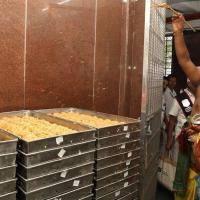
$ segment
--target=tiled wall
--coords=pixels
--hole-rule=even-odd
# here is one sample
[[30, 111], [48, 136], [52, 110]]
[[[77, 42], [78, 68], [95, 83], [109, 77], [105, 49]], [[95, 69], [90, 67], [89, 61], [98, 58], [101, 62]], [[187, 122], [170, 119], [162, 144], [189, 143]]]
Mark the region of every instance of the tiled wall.
[[[131, 85], [130, 74], [128, 70], [128, 64], [133, 65], [132, 60], [127, 55], [132, 53], [130, 46], [133, 46], [133, 41], [128, 39], [133, 37], [133, 32], [127, 34], [129, 30], [129, 25], [134, 23], [131, 15], [134, 9], [129, 0], [39, 0], [6, 0], [0, 2], [0, 50], [0, 111], [6, 111], [22, 109], [34, 109], [58, 107], [79, 107], [117, 114], [130, 115], [130, 99]], [[140, 93], [138, 96], [140, 101]]]

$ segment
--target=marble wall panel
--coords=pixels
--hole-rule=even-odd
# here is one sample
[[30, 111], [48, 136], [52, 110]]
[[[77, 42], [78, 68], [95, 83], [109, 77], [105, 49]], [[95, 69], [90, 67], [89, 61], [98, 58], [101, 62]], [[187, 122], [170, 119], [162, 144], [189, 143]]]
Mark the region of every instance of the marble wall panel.
[[95, 19], [95, 0], [46, 0], [29, 0], [28, 3], [27, 39], [26, 77], [26, 108], [33, 108], [67, 107], [72, 106], [84, 108], [92, 108], [93, 98], [93, 85], [94, 53]]
[[0, 1], [0, 61], [0, 111], [7, 111], [14, 110], [23, 109], [24, 103], [24, 31], [25, 9], [25, 0], [7, 0], [5, 1]]
[[94, 109], [100, 111], [104, 112], [118, 114], [119, 98], [120, 71], [121, 65], [121, 43], [122, 35], [121, 30], [123, 19], [122, 10], [123, 6], [123, 2], [120, 0], [98, 0], [97, 7], [97, 20], [96, 25], [97, 29], [96, 36], [96, 43], [95, 66], [95, 73], [94, 82], [95, 84]]

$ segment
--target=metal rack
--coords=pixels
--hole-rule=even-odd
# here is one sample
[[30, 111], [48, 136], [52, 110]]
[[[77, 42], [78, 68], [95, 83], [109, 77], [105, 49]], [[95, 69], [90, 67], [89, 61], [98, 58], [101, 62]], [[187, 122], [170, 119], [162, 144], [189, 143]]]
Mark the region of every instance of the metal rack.
[[16, 161], [17, 149], [16, 151], [17, 145], [17, 138], [2, 130], [0, 130], [0, 200], [5, 200], [7, 199], [12, 200], [16, 200]]
[[[145, 24], [144, 47], [143, 70], [143, 86], [142, 95], [146, 97], [147, 101], [142, 101], [141, 127], [142, 131], [141, 137], [143, 142], [142, 157], [143, 157], [141, 170], [142, 176], [140, 183], [141, 199], [147, 200], [151, 200], [155, 199], [156, 182], [157, 182], [156, 172], [158, 163], [159, 144], [160, 136], [161, 112], [162, 98], [163, 80], [165, 60], [164, 52], [165, 46], [165, 9], [157, 9], [154, 7], [154, 3], [164, 3], [166, 0], [151, 0], [149, 1], [145, 1]], [[148, 197], [145, 195], [149, 193]], [[152, 180], [147, 182], [146, 180]]]
[[[94, 174], [93, 170], [94, 166], [95, 144], [95, 131], [97, 130], [91, 128], [82, 126], [78, 124], [56, 119], [49, 116], [31, 111], [18, 111], [20, 112], [1, 113], [0, 118], [4, 117], [23, 116], [30, 116], [47, 120], [48, 122], [57, 124], [68, 127], [76, 131], [75, 133], [67, 134], [31, 141], [27, 141], [19, 137], [18, 147], [19, 153], [17, 160], [18, 167], [17, 168], [17, 190], [18, 188], [17, 198], [21, 200], [39, 200], [55, 198], [61, 195], [65, 199], [73, 198], [75, 197], [81, 199], [89, 196], [92, 194]], [[16, 187], [15, 179], [7, 188]], [[2, 188], [5, 190], [6, 187], [0, 186], [0, 193]], [[9, 133], [14, 135], [16, 133]]]
[[[136, 199], [138, 196], [139, 170], [140, 162], [140, 136], [139, 121], [133, 119], [91, 111], [73, 108], [65, 108], [61, 109], [53, 109], [37, 111], [49, 115], [60, 112], [73, 112], [98, 117], [104, 119], [116, 120], [124, 123], [119, 125], [109, 126], [100, 128], [92, 127], [96, 129], [96, 144], [95, 167], [95, 178], [94, 195], [94, 199], [104, 200], [115, 199], [122, 199], [126, 196], [131, 197]], [[83, 125], [88, 126], [86, 122], [82, 122]]]

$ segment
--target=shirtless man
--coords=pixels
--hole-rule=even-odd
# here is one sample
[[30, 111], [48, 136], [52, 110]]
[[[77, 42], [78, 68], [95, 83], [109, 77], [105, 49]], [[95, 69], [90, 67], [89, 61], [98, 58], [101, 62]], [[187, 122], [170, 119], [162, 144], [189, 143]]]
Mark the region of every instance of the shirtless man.
[[192, 61], [189, 54], [184, 38], [183, 30], [184, 28], [184, 20], [185, 20], [183, 15], [179, 13], [179, 14], [173, 17], [172, 21], [172, 25], [174, 34], [175, 46], [177, 58], [180, 65], [183, 70], [187, 76], [194, 85], [198, 86], [196, 92], [196, 99], [193, 108], [192, 115], [194, 115], [200, 112], [200, 70], [195, 65]]
[[[172, 20], [173, 31], [174, 33], [175, 46], [177, 58], [180, 65], [183, 70], [194, 86], [196, 86], [195, 102], [192, 109], [192, 115], [200, 114], [200, 71], [191, 60], [190, 56], [185, 43], [183, 31], [184, 27], [184, 16], [181, 14], [177, 14], [179, 15], [174, 16]], [[194, 193], [197, 189], [196, 184], [197, 186], [196, 178], [200, 178], [199, 174], [200, 170], [200, 158], [199, 145], [195, 139], [191, 144], [192, 144], [194, 162], [189, 163], [189, 165], [185, 164], [187, 160], [182, 156], [180, 160], [179, 164], [177, 164], [177, 168], [176, 176], [174, 184], [174, 188], [176, 192], [175, 195], [175, 200], [186, 200], [191, 199], [191, 195], [199, 195], [199, 193]], [[200, 132], [200, 126], [189, 125], [186, 132], [187, 132], [187, 137]], [[181, 177], [186, 177], [187, 173], [189, 175], [188, 180], [179, 178]], [[186, 155], [182, 153], [179, 155], [183, 154], [186, 158], [189, 154]], [[187, 187], [186, 192], [184, 192], [184, 187]], [[187, 167], [190, 165], [190, 168], [187, 172]], [[183, 192], [180, 196], [180, 191]], [[189, 159], [190, 161], [193, 159]]]

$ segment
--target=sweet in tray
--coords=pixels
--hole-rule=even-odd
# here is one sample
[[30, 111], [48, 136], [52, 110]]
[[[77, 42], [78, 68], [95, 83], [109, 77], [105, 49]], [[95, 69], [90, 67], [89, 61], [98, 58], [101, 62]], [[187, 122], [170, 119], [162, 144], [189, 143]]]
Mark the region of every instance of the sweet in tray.
[[4, 117], [0, 119], [0, 128], [7, 131], [20, 138], [29, 141], [40, 139], [57, 136], [75, 133], [76, 131], [64, 126], [59, 125], [54, 123], [51, 123], [46, 120], [30, 116], [24, 116], [20, 117], [18, 116], [15, 116], [11, 117]]
[[123, 122], [116, 121], [114, 120], [106, 119], [96, 116], [94, 116], [86, 114], [79, 113], [73, 112], [58, 112], [56, 113], [50, 114], [56, 117], [61, 118], [63, 119], [72, 121], [85, 124], [96, 128], [100, 128], [104, 127], [117, 125], [124, 124]]

